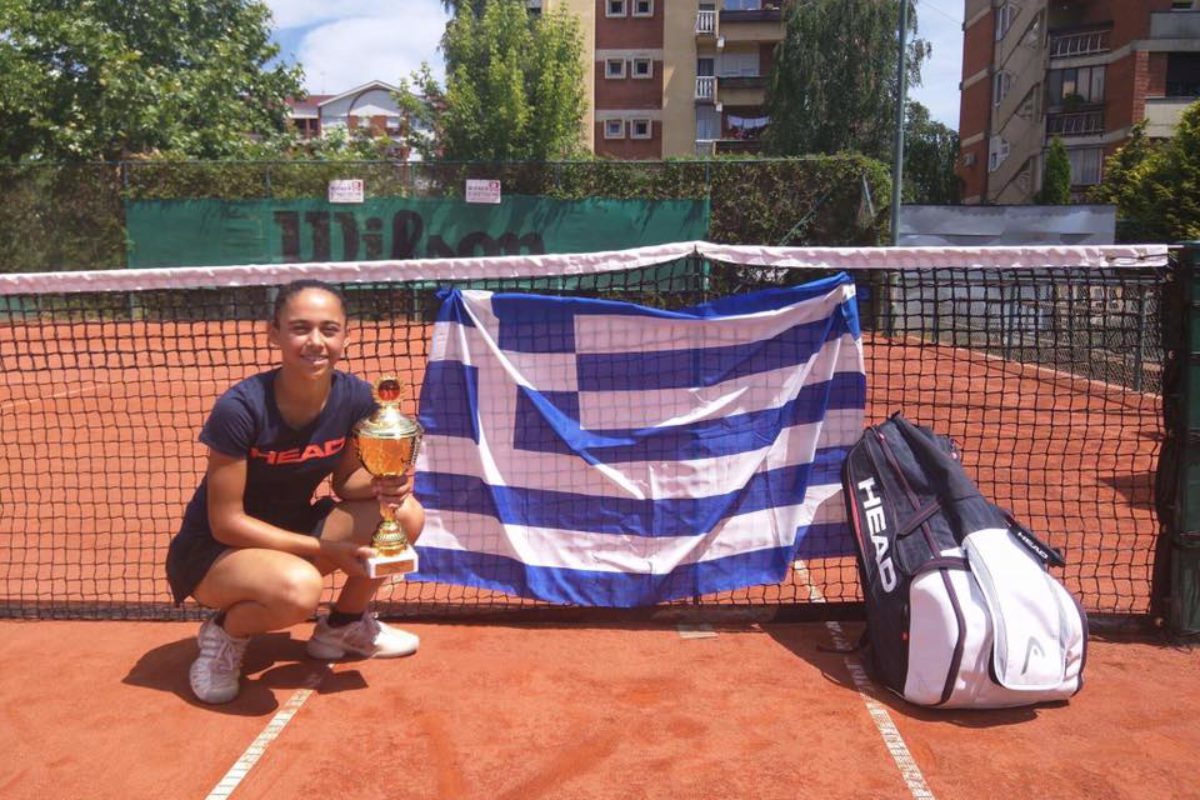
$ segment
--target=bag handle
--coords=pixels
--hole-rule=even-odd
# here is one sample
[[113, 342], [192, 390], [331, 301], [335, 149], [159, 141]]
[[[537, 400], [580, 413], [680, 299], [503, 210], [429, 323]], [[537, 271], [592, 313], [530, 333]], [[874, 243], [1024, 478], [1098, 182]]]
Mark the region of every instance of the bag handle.
[[1009, 510], [997, 507], [1009, 524], [1018, 541], [1030, 552], [1044, 564], [1057, 567], [1065, 567], [1066, 561], [1060, 551], [1047, 545], [1025, 526], [1018, 521]]

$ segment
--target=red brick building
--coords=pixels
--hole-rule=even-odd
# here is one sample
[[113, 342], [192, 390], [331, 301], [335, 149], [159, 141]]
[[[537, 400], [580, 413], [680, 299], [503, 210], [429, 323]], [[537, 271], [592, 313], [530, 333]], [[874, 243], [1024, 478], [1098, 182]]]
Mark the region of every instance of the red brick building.
[[584, 41], [585, 74], [589, 92], [589, 111], [585, 124], [587, 145], [598, 155], [621, 159], [657, 159], [685, 155], [759, 151], [759, 136], [769, 122], [764, 108], [766, 85], [775, 45], [783, 38], [782, 0], [525, 0], [532, 13], [546, 13], [563, 8], [579, 19]]
[[1146, 118], [1150, 137], [1170, 137], [1184, 107], [1200, 98], [1200, 9], [1190, 0], [965, 0], [960, 122], [960, 156], [958, 173], [963, 182], [964, 203], [1029, 203], [1040, 189], [1045, 156], [1050, 141], [1057, 136], [1065, 143], [1071, 163], [1073, 190], [1081, 193], [1102, 179], [1104, 159], [1126, 141], [1133, 125]]

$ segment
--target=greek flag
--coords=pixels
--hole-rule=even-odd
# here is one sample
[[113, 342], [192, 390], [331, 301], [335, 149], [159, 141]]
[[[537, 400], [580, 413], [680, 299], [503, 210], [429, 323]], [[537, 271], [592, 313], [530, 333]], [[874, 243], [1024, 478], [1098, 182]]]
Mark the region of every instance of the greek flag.
[[665, 311], [618, 301], [454, 290], [444, 294], [420, 398], [420, 419], [427, 432], [418, 462], [417, 493], [428, 514], [418, 547], [422, 570], [409, 578], [465, 585], [558, 603], [618, 607], [636, 606], [784, 580], [794, 559], [854, 553], [840, 490], [840, 466], [863, 429], [865, 379], [853, 281], [844, 273], [808, 284], [731, 297], [681, 311]]

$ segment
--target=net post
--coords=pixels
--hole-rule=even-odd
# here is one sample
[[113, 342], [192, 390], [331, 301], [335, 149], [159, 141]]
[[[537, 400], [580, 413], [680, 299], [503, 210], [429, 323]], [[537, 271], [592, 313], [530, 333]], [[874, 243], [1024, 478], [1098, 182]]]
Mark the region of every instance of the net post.
[[1167, 626], [1177, 636], [1194, 636], [1200, 633], [1200, 242], [1188, 242], [1180, 249], [1176, 263], [1176, 307], [1178, 320], [1173, 329], [1173, 341], [1163, 342], [1173, 352], [1168, 357], [1174, 364], [1174, 385], [1163, 384], [1165, 441], [1160, 472], [1160, 492], [1167, 502], [1160, 514], [1167, 543], [1160, 551], [1169, 553], [1167, 597]]

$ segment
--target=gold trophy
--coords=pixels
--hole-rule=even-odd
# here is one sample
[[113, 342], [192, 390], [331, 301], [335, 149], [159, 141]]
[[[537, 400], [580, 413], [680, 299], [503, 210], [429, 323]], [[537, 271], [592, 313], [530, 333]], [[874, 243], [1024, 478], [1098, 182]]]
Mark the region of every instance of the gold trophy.
[[[357, 423], [354, 429], [354, 437], [360, 460], [367, 471], [377, 477], [398, 477], [404, 474], [415, 462], [423, 434], [420, 424], [406, 416], [399, 409], [403, 384], [395, 375], [384, 375], [374, 382], [374, 396], [380, 407], [375, 413]], [[418, 557], [395, 515], [395, 509], [389, 504], [381, 504], [381, 521], [374, 533], [371, 545], [378, 555], [365, 560], [367, 576], [375, 578], [412, 572], [418, 570]]]

